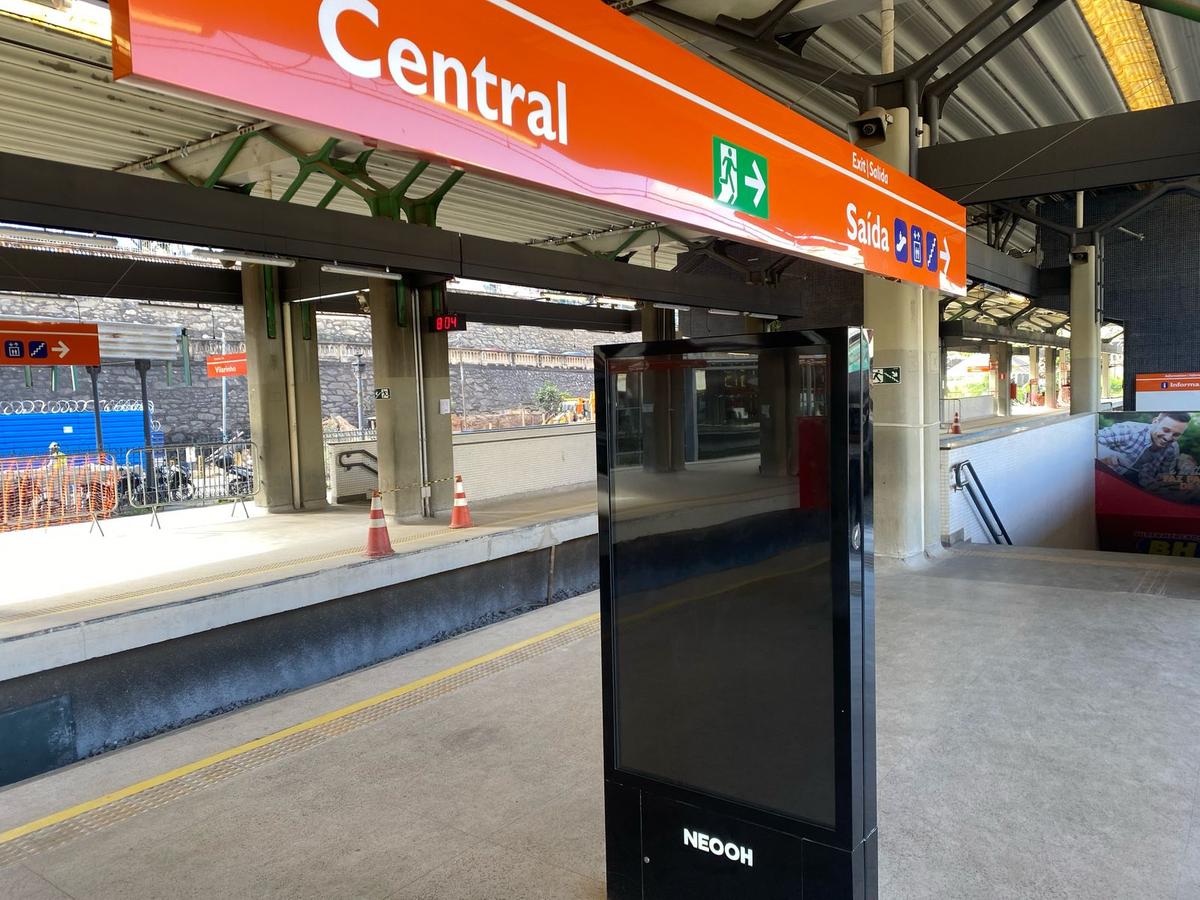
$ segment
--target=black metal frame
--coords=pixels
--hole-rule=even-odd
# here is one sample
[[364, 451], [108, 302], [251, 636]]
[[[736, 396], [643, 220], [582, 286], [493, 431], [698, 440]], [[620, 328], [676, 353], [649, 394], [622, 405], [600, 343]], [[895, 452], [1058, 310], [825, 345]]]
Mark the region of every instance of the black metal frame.
[[[616, 759], [615, 684], [615, 624], [612, 608], [611, 499], [607, 467], [615, 436], [608, 414], [607, 387], [609, 361], [653, 355], [754, 350], [810, 345], [828, 347], [830, 364], [829, 397], [849, 396], [849, 328], [816, 328], [808, 331], [652, 342], [597, 347], [595, 371], [600, 584], [601, 588], [602, 699], [605, 722], [604, 761], [605, 783], [688, 804], [849, 853], [864, 846], [867, 884], [874, 884], [877, 865], [875, 839], [876, 823], [874, 644], [873, 515], [870, 490], [872, 465], [869, 384], [870, 360], [862, 360], [858, 371], [860, 416], [857, 457], [853, 454], [849, 405], [829, 403], [830, 460], [847, 459], [847, 466], [831, 466], [831, 573], [833, 581], [834, 705], [838, 712], [835, 724], [835, 822], [833, 828], [757, 808], [619, 768]], [[862, 497], [858, 510], [838, 506], [836, 498], [850, 496], [851, 466], [856, 466]], [[853, 537], [857, 523], [860, 539], [856, 548]], [[866, 354], [865, 340], [859, 342], [860, 352]]]

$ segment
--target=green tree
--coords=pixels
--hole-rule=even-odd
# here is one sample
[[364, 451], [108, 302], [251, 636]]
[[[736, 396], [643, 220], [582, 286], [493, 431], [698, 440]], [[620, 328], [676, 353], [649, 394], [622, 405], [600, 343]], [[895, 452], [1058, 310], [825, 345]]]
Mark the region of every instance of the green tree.
[[534, 405], [543, 412], [546, 417], [557, 415], [561, 409], [561, 404], [565, 394], [551, 382], [547, 380], [539, 387], [533, 398]]

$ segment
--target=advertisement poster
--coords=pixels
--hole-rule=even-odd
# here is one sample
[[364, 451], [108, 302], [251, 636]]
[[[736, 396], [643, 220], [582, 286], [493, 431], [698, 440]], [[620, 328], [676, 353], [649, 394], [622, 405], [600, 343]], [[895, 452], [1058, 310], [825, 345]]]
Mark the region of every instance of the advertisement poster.
[[1100, 414], [1096, 456], [1096, 510], [1100, 549], [1105, 550], [1187, 557], [1195, 557], [1200, 543], [1200, 412], [1113, 412]]

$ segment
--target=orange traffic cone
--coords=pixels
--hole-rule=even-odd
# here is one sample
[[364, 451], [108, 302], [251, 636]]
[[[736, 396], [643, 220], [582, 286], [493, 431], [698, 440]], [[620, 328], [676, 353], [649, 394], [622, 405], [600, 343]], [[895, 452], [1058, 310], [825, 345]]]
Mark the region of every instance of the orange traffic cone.
[[394, 554], [383, 509], [381, 494], [376, 490], [372, 497], [369, 521], [368, 539], [365, 554], [365, 558], [380, 558]]
[[962, 434], [960, 413], [957, 410], [954, 415], [950, 431], [951, 434]]
[[462, 528], [469, 528], [473, 525], [465, 493], [465, 489], [461, 475], [456, 475], [455, 482], [455, 493], [450, 525], [451, 529]]

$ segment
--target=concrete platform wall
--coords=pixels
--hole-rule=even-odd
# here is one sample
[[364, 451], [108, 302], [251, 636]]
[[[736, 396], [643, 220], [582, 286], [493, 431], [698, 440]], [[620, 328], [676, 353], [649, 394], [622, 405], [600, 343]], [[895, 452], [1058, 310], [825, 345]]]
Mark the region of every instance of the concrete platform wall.
[[596, 537], [591, 536], [330, 601], [89, 660], [5, 681], [0, 689], [0, 786], [271, 696], [300, 689], [536, 607], [594, 590], [598, 586]]
[[942, 449], [942, 538], [945, 543], [964, 541], [991, 543], [991, 539], [965, 492], [952, 490], [954, 463], [971, 460], [1015, 545], [1072, 549], [1096, 549], [1094, 467], [1096, 416], [1081, 415], [1042, 424], [1034, 423], [1009, 433], [967, 439]]
[[[453, 436], [455, 472], [463, 476], [471, 502], [578, 485], [596, 480], [594, 423], [461, 433]], [[360, 498], [377, 488], [378, 480], [374, 473], [353, 463], [364, 462], [374, 466], [369, 457], [357, 451], [378, 455], [375, 440], [329, 444], [326, 448], [331, 497], [334, 502]], [[350, 453], [344, 460], [354, 468], [346, 469], [338, 464], [339, 454]]]

